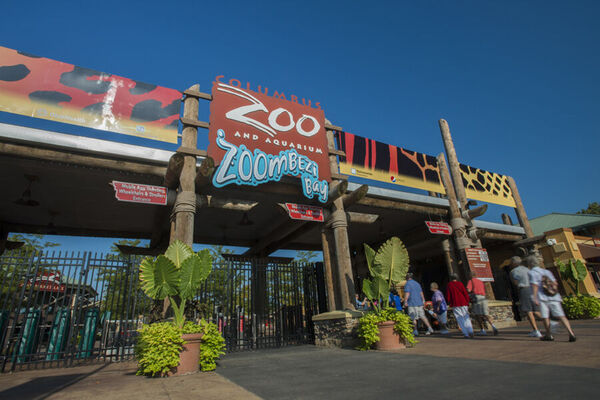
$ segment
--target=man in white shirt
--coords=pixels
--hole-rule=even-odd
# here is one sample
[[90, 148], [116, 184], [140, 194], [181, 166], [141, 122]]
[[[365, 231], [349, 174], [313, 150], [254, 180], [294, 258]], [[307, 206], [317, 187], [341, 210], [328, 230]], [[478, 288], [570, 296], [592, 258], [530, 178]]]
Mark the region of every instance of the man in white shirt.
[[539, 311], [544, 323], [545, 329], [545, 336], [539, 339], [546, 341], [551, 341], [555, 339], [551, 336], [550, 325], [550, 315], [557, 317], [569, 332], [569, 342], [575, 342], [576, 338], [566, 317], [561, 304], [562, 299], [557, 290], [555, 293], [549, 293], [544, 287], [543, 281], [553, 282], [556, 286], [556, 280], [551, 272], [540, 267], [538, 258], [532, 255], [527, 257], [527, 263], [530, 269], [528, 276], [532, 289], [533, 302], [539, 307]]

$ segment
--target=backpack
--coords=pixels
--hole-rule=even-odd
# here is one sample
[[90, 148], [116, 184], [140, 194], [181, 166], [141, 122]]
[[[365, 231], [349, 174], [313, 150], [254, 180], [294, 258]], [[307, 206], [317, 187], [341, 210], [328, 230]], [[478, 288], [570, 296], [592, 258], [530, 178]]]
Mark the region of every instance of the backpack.
[[543, 292], [548, 296], [553, 296], [557, 294], [558, 292], [558, 286], [556, 282], [551, 280], [550, 278], [545, 275], [542, 276], [541, 285]]

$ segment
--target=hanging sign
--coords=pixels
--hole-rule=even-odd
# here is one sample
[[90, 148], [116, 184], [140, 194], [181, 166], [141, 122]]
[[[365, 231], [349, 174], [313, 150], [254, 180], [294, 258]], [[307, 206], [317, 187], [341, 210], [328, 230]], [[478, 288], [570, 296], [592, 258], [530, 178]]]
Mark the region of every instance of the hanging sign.
[[115, 198], [120, 201], [140, 203], [159, 205], [167, 205], [167, 189], [166, 187], [132, 183], [116, 181], [112, 181], [112, 185], [115, 191]]
[[324, 204], [327, 200], [331, 176], [328, 155], [328, 146], [324, 127], [325, 121], [323, 110], [287, 100], [284, 93], [273, 92], [270, 96], [267, 91], [259, 92], [241, 88], [239, 81], [233, 79], [227, 84], [218, 80], [213, 84], [210, 119], [208, 155], [219, 165], [213, 177], [213, 186], [222, 187], [230, 184], [255, 186], [272, 181], [278, 181], [285, 175], [300, 177], [304, 195], [308, 198], [316, 198]]
[[425, 221], [426, 224], [430, 232], [430, 233], [434, 234], [451, 235], [452, 231], [452, 227], [447, 223], [443, 222], [427, 221]]
[[487, 250], [483, 248], [466, 248], [465, 251], [468, 262], [469, 263], [470, 269], [474, 276], [482, 281], [494, 281], [488, 255]]
[[319, 222], [324, 222], [324, 212], [322, 207], [318, 207], [314, 206], [298, 204], [294, 203], [285, 203], [290, 218], [297, 220], [301, 220]]

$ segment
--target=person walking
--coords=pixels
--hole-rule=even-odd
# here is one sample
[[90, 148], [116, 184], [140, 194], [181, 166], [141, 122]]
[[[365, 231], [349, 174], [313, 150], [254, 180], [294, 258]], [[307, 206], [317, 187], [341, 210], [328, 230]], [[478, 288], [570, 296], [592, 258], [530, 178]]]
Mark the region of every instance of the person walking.
[[539, 305], [539, 311], [545, 327], [545, 335], [539, 340], [548, 341], [553, 341], [554, 339], [551, 333], [550, 315], [556, 317], [565, 327], [569, 333], [569, 342], [575, 342], [576, 338], [562, 307], [561, 303], [562, 299], [558, 291], [558, 286], [555, 278], [551, 272], [545, 269], [540, 267], [538, 258], [533, 255], [527, 256], [527, 263], [530, 268], [528, 276], [531, 285], [534, 304]]
[[518, 287], [519, 303], [519, 308], [522, 314], [525, 314], [533, 330], [527, 334], [530, 336], [539, 338], [543, 337], [538, 328], [535, 316], [535, 310], [532, 297], [532, 290], [530, 284], [528, 275], [530, 270], [522, 264], [522, 260], [518, 255], [511, 258], [512, 269], [510, 272], [511, 281]]
[[485, 330], [486, 322], [489, 323], [492, 328], [494, 336], [498, 335], [498, 330], [495, 326], [489, 314], [488, 302], [486, 297], [484, 284], [481, 280], [477, 278], [471, 273], [469, 275], [470, 279], [467, 284], [466, 288], [469, 293], [471, 298], [473, 301], [473, 308], [472, 310], [476, 320], [481, 328], [477, 335], [484, 336], [488, 334]]
[[473, 329], [468, 310], [469, 300], [469, 296], [467, 291], [462, 282], [459, 282], [456, 274], [450, 274], [450, 281], [447, 286], [447, 290], [446, 297], [448, 304], [452, 309], [453, 313], [461, 331], [466, 338], [473, 338]]
[[447, 323], [447, 309], [448, 307], [443, 294], [439, 289], [439, 285], [435, 282], [430, 283], [430, 289], [433, 293], [432, 297], [432, 301], [433, 311], [432, 316], [437, 319], [440, 325], [440, 334], [448, 334], [449, 332], [446, 325]]
[[402, 300], [397, 291], [396, 288], [392, 288], [389, 295], [389, 306], [392, 307], [396, 307], [394, 308], [398, 311], [402, 311], [403, 310], [402, 305]]
[[426, 325], [427, 329], [426, 335], [429, 335], [434, 331], [425, 315], [423, 306], [425, 301], [421, 285], [413, 279], [413, 274], [409, 272], [406, 276], [407, 282], [404, 289], [405, 295], [404, 301], [405, 305], [408, 309], [408, 315], [413, 320], [414, 326], [414, 335], [418, 336], [417, 324], [419, 319]]

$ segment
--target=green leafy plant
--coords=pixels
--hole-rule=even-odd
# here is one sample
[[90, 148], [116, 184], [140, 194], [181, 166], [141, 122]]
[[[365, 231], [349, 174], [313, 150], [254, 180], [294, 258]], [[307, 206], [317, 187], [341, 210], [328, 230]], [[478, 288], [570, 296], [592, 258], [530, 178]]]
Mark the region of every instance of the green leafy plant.
[[395, 236], [387, 241], [376, 251], [366, 244], [364, 246], [367, 263], [371, 278], [363, 280], [363, 292], [374, 305], [373, 311], [368, 312], [359, 319], [358, 337], [364, 342], [357, 349], [368, 350], [380, 339], [378, 324], [387, 321], [394, 321], [394, 331], [399, 334], [406, 344], [412, 345], [416, 343], [413, 334], [413, 323], [408, 315], [388, 307], [389, 292], [391, 287], [404, 279], [409, 267], [409, 258], [407, 250], [401, 240]]
[[562, 302], [565, 313], [569, 319], [581, 319], [596, 318], [600, 316], [600, 299], [587, 295], [578, 295], [576, 296], [568, 296], [564, 297]]
[[134, 351], [138, 362], [138, 368], [137, 375], [163, 376], [178, 365], [180, 360], [179, 355], [184, 343], [180, 329], [170, 322], [159, 322], [147, 325], [144, 325], [140, 331]]
[[413, 334], [413, 323], [409, 316], [401, 312], [391, 308], [387, 308], [376, 312], [369, 312], [363, 315], [359, 320], [358, 335], [363, 341], [361, 345], [357, 348], [360, 350], [369, 350], [379, 339], [379, 331], [378, 324], [387, 321], [394, 321], [394, 331], [400, 335], [406, 344], [413, 345], [417, 343]]
[[225, 354], [225, 340], [221, 335], [217, 328], [216, 324], [207, 322], [205, 320], [201, 320], [198, 326], [203, 334], [201, 347], [200, 348], [200, 365], [202, 371], [211, 371], [216, 369], [216, 362], [220, 357], [221, 355]]
[[363, 293], [372, 303], [377, 302], [375, 309], [377, 313], [388, 306], [388, 297], [390, 288], [404, 279], [409, 267], [409, 255], [404, 245], [400, 239], [396, 237], [392, 237], [387, 241], [375, 252], [368, 244], [364, 244], [364, 247], [367, 263], [371, 278], [363, 280]]
[[580, 260], [575, 260], [571, 259], [566, 264], [559, 260], [555, 260], [555, 263], [559, 270], [560, 275], [562, 279], [568, 283], [575, 294], [580, 295], [579, 284], [586, 278], [587, 274], [587, 269], [584, 263]]
[[212, 268], [212, 257], [209, 250], [205, 249], [195, 254], [192, 249], [181, 241], [175, 241], [169, 246], [164, 255], [160, 255], [155, 258], [148, 257], [143, 260], [140, 267], [140, 278], [142, 282], [142, 288], [147, 295], [156, 300], [161, 300], [168, 298], [174, 312], [174, 323], [178, 328], [183, 329], [185, 321], [184, 313], [186, 302], [192, 299], [195, 293], [201, 284], [208, 276]]

